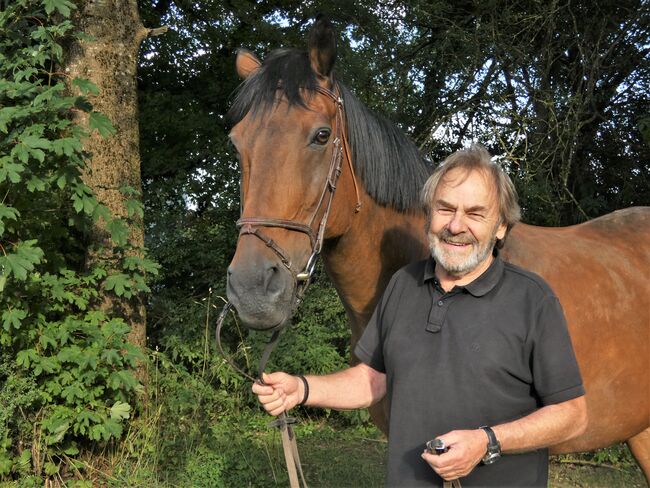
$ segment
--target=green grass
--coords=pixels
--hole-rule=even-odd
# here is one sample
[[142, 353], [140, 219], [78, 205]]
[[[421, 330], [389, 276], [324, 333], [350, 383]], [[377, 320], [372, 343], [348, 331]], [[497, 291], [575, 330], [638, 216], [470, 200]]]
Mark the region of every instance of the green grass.
[[[387, 443], [382, 434], [373, 428], [352, 428], [338, 429], [334, 427], [312, 423], [297, 427], [298, 446], [308, 485], [312, 488], [358, 488], [383, 486]], [[616, 465], [605, 463], [599, 466], [591, 460], [593, 455], [552, 457], [549, 475], [549, 488], [587, 487], [591, 488], [646, 487], [645, 478], [637, 465], [629, 463], [629, 454]], [[289, 486], [279, 432], [262, 430], [257, 436], [265, 447], [262, 452], [249, 452], [246, 457], [256, 473], [254, 479], [248, 479], [248, 484], [240, 484], [236, 486]], [[617, 450], [627, 452], [627, 448], [623, 446]], [[192, 484], [188, 478], [189, 486], [209, 486]]]
[[[387, 443], [382, 434], [374, 428], [353, 427], [339, 428], [330, 425], [308, 422], [297, 427], [297, 439], [302, 463], [308, 485], [312, 488], [359, 488], [383, 486]], [[178, 482], [167, 486], [190, 486], [198, 488], [220, 486], [287, 487], [288, 481], [279, 431], [261, 426], [257, 431], [249, 435], [246, 442], [241, 432], [221, 453], [228, 450], [238, 452], [234, 466], [229, 466], [227, 462], [217, 466], [224, 485], [215, 484], [216, 477], [209, 477], [215, 466], [215, 454], [208, 451], [197, 453], [197, 459]], [[641, 470], [630, 462], [629, 453], [613, 465], [609, 463], [595, 466], [593, 455], [564, 456], [552, 458], [549, 476], [551, 488], [563, 488], [586, 487], [592, 488], [643, 487], [647, 486]], [[628, 453], [624, 445], [616, 451], [620, 457], [620, 452]]]
[[[287, 487], [289, 483], [285, 465], [280, 432], [266, 426], [270, 418], [260, 413], [244, 412], [240, 415], [212, 420], [211, 428], [183, 436], [180, 432], [157, 432], [158, 441], [151, 442], [151, 437], [145, 444], [149, 446], [158, 445], [158, 449], [131, 449], [127, 453], [128, 439], [103, 465], [97, 460], [85, 470], [86, 486], [168, 488], [204, 488]], [[296, 426], [297, 441], [303, 467], [310, 488], [358, 488], [383, 487], [387, 443], [383, 435], [373, 427], [341, 427], [340, 422], [320, 419], [308, 420]], [[617, 446], [597, 453], [554, 457], [551, 461], [549, 479], [551, 488], [565, 488], [586, 487], [590, 488], [647, 487], [646, 482], [639, 468], [633, 464], [626, 446]], [[38, 486], [25, 479], [17, 482], [0, 483], [0, 488]], [[177, 439], [172, 443], [162, 441], [164, 437]], [[69, 479], [66, 486], [75, 487]], [[142, 445], [134, 441], [132, 447]], [[601, 463], [594, 461], [604, 459]]]

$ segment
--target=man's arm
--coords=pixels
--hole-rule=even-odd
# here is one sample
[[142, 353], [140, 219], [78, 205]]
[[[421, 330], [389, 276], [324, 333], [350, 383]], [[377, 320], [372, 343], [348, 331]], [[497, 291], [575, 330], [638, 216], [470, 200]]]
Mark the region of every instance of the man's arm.
[[[355, 366], [332, 374], [321, 376], [306, 376], [309, 386], [309, 395], [306, 405], [338, 409], [352, 409], [368, 407], [383, 398], [386, 392], [386, 375], [360, 362]], [[263, 375], [265, 384], [254, 383], [252, 390], [258, 397], [266, 411], [273, 415], [279, 415], [282, 411], [287, 411], [302, 401], [304, 397], [304, 385], [300, 378], [281, 372]]]
[[[588, 422], [585, 396], [559, 403], [545, 406], [521, 419], [492, 427], [504, 453], [513, 453], [529, 451], [557, 444], [576, 437], [585, 431]], [[450, 448], [446, 454], [434, 455], [425, 452], [421, 455], [443, 479], [451, 480], [466, 476], [481, 461], [487, 450], [487, 434], [481, 429], [453, 431], [439, 437]]]

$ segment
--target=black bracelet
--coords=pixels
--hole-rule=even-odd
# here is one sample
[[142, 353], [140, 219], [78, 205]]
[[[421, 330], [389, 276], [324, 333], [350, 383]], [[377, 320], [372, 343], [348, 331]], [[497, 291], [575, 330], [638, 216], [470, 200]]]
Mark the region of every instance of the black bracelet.
[[297, 377], [301, 380], [302, 380], [304, 387], [304, 395], [302, 401], [297, 405], [302, 405], [306, 404], [307, 401], [309, 396], [309, 385], [306, 379], [303, 375], [297, 375]]

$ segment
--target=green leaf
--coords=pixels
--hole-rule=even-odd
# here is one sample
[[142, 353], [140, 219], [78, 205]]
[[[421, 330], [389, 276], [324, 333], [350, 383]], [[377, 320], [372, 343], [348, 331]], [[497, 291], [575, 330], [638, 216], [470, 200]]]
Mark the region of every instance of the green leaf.
[[63, 451], [66, 455], [70, 456], [74, 456], [78, 454], [80, 452], [78, 447], [73, 443], [69, 446], [63, 449]]
[[144, 216], [143, 204], [139, 201], [134, 199], [128, 199], [125, 203], [129, 218], [135, 215], [140, 218], [143, 218]]
[[38, 355], [35, 349], [29, 349], [25, 350], [19, 351], [16, 357], [16, 364], [25, 368], [29, 368], [32, 363], [38, 361]]
[[103, 424], [96, 424], [90, 429], [89, 436], [91, 440], [100, 441], [103, 436], [105, 440], [108, 440], [110, 437]]
[[123, 273], [117, 273], [110, 276], [105, 280], [104, 287], [106, 290], [111, 291], [112, 290], [117, 296], [130, 295], [131, 282], [129, 277]]
[[32, 149], [37, 148], [44, 149], [48, 150], [52, 148], [52, 143], [48, 140], [43, 138], [36, 135], [30, 135], [23, 138], [21, 138], [21, 142], [28, 147]]
[[16, 221], [20, 214], [18, 210], [12, 207], [7, 206], [3, 204], [0, 204], [0, 236], [4, 233], [5, 229], [5, 225], [4, 220], [12, 220]]
[[[0, 184], [8, 178], [12, 183], [16, 183], [20, 182], [21, 178], [20, 174], [25, 170], [24, 166], [20, 164], [10, 162], [8, 161], [3, 161], [0, 167]], [[21, 145], [17, 145], [11, 152], [20, 152], [17, 148], [23, 148], [24, 153], [26, 157], [23, 162], [27, 164], [28, 158], [28, 153], [26, 149]], [[23, 159], [19, 157], [19, 159]]]
[[120, 219], [114, 219], [107, 223], [107, 229], [111, 236], [112, 241], [118, 246], [125, 246], [127, 242], [129, 231], [128, 227], [126, 223]]
[[6, 476], [10, 474], [11, 473], [11, 469], [13, 465], [13, 461], [9, 456], [4, 453], [0, 453], [0, 476]]
[[104, 438], [109, 441], [110, 437], [120, 437], [122, 433], [123, 429], [119, 422], [114, 419], [107, 419], [104, 423], [105, 430], [108, 434], [108, 438]]
[[58, 360], [54, 357], [46, 357], [40, 356], [38, 362], [33, 369], [35, 375], [38, 376], [43, 372], [50, 374], [56, 372], [60, 368], [60, 364]]
[[77, 86], [83, 95], [87, 95], [89, 93], [93, 95], [98, 95], [100, 91], [98, 87], [94, 83], [89, 80], [80, 78], [75, 78], [72, 82], [72, 86]]
[[8, 124], [12, 119], [14, 115], [17, 110], [17, 107], [4, 107], [0, 109], [0, 131], [4, 133], [8, 133]]
[[70, 17], [71, 10], [75, 10], [77, 8], [75, 4], [69, 0], [42, 0], [42, 4], [45, 8], [46, 13], [49, 15], [56, 9], [60, 14], [66, 18]]
[[8, 277], [12, 274], [19, 280], [26, 280], [28, 272], [33, 271], [34, 265], [40, 263], [44, 254], [41, 248], [35, 246], [37, 240], [24, 241], [16, 245], [13, 253], [8, 253], [4, 256], [0, 256], [0, 275]]
[[45, 189], [45, 180], [42, 179], [36, 176], [32, 175], [28, 182], [27, 183], [27, 187], [28, 191], [33, 193], [35, 191], [44, 191]]
[[[22, 163], [27, 164], [29, 160], [29, 155], [30, 153], [28, 147], [23, 144], [16, 144], [11, 152], [12, 157], [17, 157]], [[3, 179], [0, 173], [0, 181]], [[17, 181], [12, 180], [15, 184]]]
[[81, 355], [81, 351], [79, 347], [75, 345], [71, 346], [65, 347], [58, 352], [57, 356], [60, 362], [73, 362], [77, 363]]
[[84, 112], [90, 113], [93, 109], [93, 105], [83, 96], [79, 96], [75, 98], [74, 104], [75, 108], [76, 108]]
[[50, 435], [46, 436], [46, 443], [49, 445], [55, 444], [61, 441], [69, 428], [69, 423], [66, 422], [65, 424], [61, 426], [54, 432]]
[[89, 117], [89, 126], [91, 130], [97, 130], [101, 136], [105, 138], [114, 135], [116, 131], [109, 118], [100, 112], [92, 111]]
[[122, 357], [116, 349], [107, 349], [102, 352], [101, 356], [103, 361], [110, 365], [119, 364], [121, 361]]
[[62, 138], [56, 140], [52, 142], [52, 148], [57, 155], [61, 155], [72, 156], [74, 153], [82, 150], [82, 146], [80, 140], [75, 138]]
[[53, 349], [57, 349], [58, 345], [56, 340], [52, 337], [44, 333], [39, 337], [39, 342], [43, 348], [43, 350], [46, 350], [49, 345]]
[[117, 420], [128, 419], [130, 416], [130, 412], [131, 408], [129, 404], [117, 400], [110, 410], [110, 415], [112, 419]]
[[84, 354], [81, 354], [77, 359], [77, 363], [81, 370], [97, 370], [98, 360], [97, 353], [88, 351]]
[[93, 222], [98, 222], [101, 217], [105, 222], [109, 222], [111, 217], [110, 210], [106, 206], [101, 204], [97, 204], [94, 208], [93, 214], [92, 216]]
[[132, 390], [138, 387], [139, 384], [133, 375], [131, 371], [127, 370], [122, 370], [118, 371], [115, 371], [110, 374], [107, 380], [108, 387], [118, 390], [124, 389], [128, 390]]
[[15, 329], [20, 329], [22, 322], [27, 316], [27, 311], [15, 308], [3, 312], [2, 317], [3, 326], [4, 330], [9, 331], [12, 327]]
[[70, 403], [74, 403], [76, 397], [82, 401], [85, 397], [85, 391], [76, 384], [72, 384], [74, 385], [69, 385], [63, 388], [61, 395], [65, 399]]
[[90, 410], [85, 409], [76, 417], [76, 422], [81, 425], [88, 427], [92, 424], [96, 424], [100, 422], [101, 418], [97, 414]]

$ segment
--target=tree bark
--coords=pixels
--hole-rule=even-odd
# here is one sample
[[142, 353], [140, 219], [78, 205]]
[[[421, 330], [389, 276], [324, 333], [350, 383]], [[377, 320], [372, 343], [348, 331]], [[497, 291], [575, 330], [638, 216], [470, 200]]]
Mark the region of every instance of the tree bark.
[[[151, 32], [143, 27], [140, 21], [136, 0], [79, 0], [74, 20], [76, 27], [93, 39], [72, 42], [66, 49], [66, 59], [63, 67], [69, 82], [78, 77], [92, 81], [100, 90], [98, 95], [88, 97], [93, 106], [93, 110], [101, 112], [109, 118], [116, 130], [116, 135], [104, 139], [95, 130], [84, 143], [84, 147], [90, 154], [87, 170], [83, 177], [85, 184], [93, 190], [98, 201], [108, 207], [114, 217], [126, 217], [125, 197], [119, 189], [127, 185], [141, 192], [138, 115], [136, 74], [138, 50], [142, 40]], [[146, 342], [145, 309], [142, 296], [129, 300], [112, 295], [106, 295], [102, 308], [124, 318], [132, 327], [129, 341], [142, 348]], [[88, 248], [87, 259], [88, 266], [100, 263], [108, 270], [113, 269], [115, 260], [109, 234], [105, 228], [105, 223], [101, 221], [95, 225]], [[144, 232], [142, 222], [137, 220], [130, 228], [129, 242], [136, 248], [142, 248], [144, 244]], [[88, 114], [80, 112], [76, 115], [81, 119], [87, 118]], [[69, 85], [72, 93], [77, 89]]]

